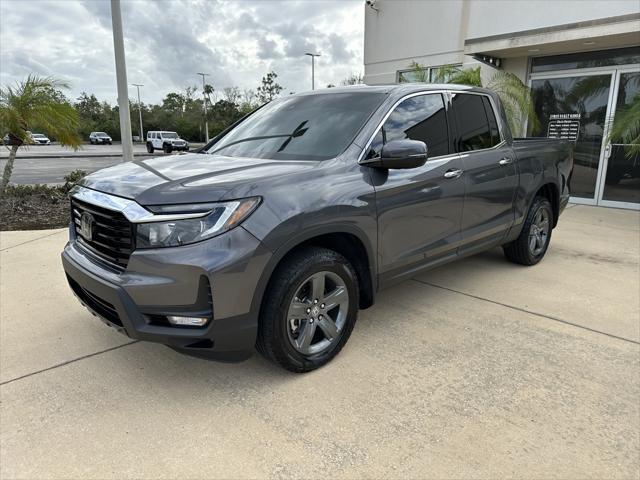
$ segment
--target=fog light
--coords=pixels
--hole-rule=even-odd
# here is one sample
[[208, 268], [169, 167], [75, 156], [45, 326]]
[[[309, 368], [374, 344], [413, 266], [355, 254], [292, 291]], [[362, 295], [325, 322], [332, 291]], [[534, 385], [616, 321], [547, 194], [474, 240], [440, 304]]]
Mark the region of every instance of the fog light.
[[209, 317], [198, 317], [176, 316], [167, 316], [168, 321], [173, 325], [190, 326], [204, 326], [209, 321]]

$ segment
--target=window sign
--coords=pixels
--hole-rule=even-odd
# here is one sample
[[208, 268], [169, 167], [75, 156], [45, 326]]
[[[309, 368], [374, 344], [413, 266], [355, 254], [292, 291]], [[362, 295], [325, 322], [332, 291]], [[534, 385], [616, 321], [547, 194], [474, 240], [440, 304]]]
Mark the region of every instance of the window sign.
[[548, 125], [547, 137], [549, 138], [564, 139], [577, 142], [580, 129], [580, 123], [581, 113], [571, 113], [569, 114], [551, 114], [549, 118], [550, 118]]

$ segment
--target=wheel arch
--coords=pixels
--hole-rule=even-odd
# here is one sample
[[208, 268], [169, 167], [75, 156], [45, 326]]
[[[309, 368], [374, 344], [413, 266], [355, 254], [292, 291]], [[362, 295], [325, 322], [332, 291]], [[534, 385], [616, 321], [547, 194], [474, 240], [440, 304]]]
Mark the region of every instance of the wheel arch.
[[548, 181], [540, 186], [532, 198], [531, 202], [538, 196], [545, 198], [551, 203], [553, 215], [553, 228], [557, 225], [559, 216], [560, 202], [560, 191], [558, 187], [554, 181]]
[[374, 251], [365, 234], [357, 228], [350, 228], [345, 226], [338, 228], [330, 228], [326, 227], [312, 230], [303, 235], [296, 236], [285, 243], [276, 250], [264, 269], [255, 291], [252, 303], [252, 311], [260, 312], [263, 301], [264, 294], [274, 273], [283, 260], [296, 250], [309, 246], [325, 247], [341, 254], [352, 264], [358, 277], [360, 299], [359, 306], [362, 310], [372, 306], [375, 300], [375, 294], [377, 287], [377, 280]]

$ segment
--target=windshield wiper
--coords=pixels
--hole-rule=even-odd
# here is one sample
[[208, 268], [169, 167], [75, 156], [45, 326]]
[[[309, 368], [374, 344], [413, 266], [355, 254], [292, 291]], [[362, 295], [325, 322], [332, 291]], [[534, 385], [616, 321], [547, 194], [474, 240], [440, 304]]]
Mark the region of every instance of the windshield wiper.
[[305, 128], [305, 126], [308, 121], [302, 121], [291, 134], [280, 134], [261, 136], [248, 137], [232, 142], [217, 149], [213, 151], [207, 153], [214, 154], [228, 147], [242, 143], [249, 142], [247, 141], [264, 140], [278, 138], [286, 138], [286, 139], [277, 151], [283, 151], [293, 138], [299, 137], [303, 135], [308, 131], [308, 127]]

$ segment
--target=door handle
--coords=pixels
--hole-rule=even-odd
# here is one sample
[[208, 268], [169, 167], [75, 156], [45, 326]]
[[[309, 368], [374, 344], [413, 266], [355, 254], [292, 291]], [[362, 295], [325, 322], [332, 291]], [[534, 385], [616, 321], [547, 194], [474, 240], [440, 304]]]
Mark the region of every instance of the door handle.
[[445, 178], [450, 179], [458, 178], [463, 174], [463, 170], [459, 169], [453, 169], [445, 172], [444, 175]]
[[504, 157], [499, 161], [499, 165], [503, 166], [511, 164], [513, 161], [512, 159], [508, 157]]

